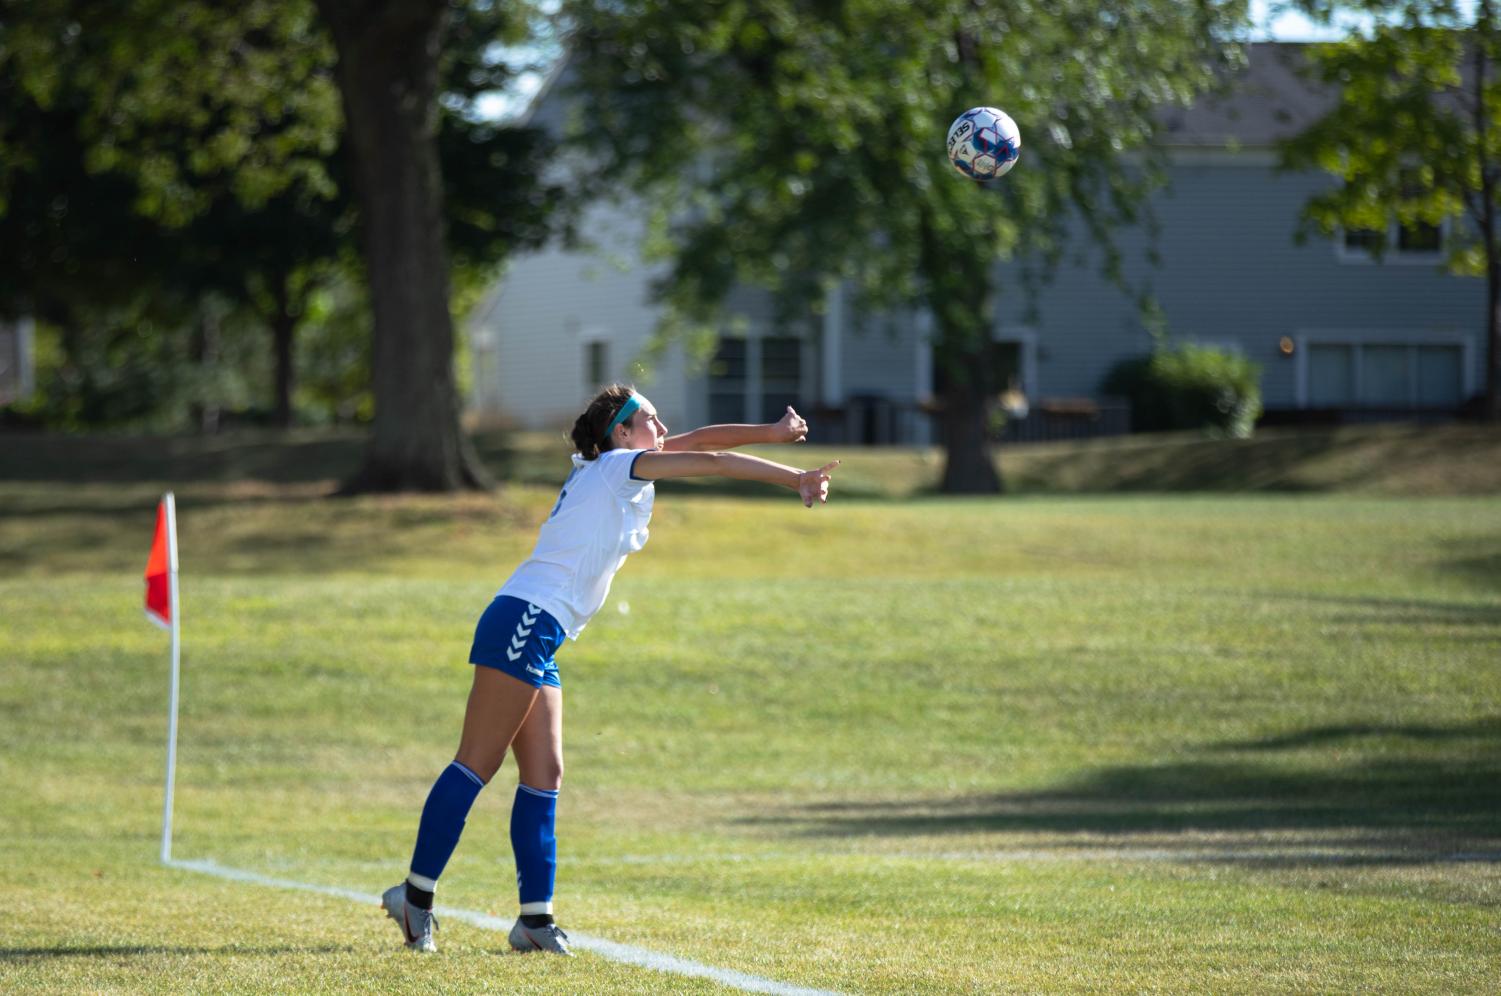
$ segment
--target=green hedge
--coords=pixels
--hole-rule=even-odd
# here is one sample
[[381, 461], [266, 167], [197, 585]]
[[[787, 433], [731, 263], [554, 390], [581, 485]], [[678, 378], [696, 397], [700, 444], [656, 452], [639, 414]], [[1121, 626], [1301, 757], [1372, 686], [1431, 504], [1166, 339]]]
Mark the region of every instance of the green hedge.
[[1127, 398], [1131, 404], [1132, 431], [1204, 430], [1211, 434], [1248, 439], [1262, 410], [1259, 382], [1260, 366], [1243, 356], [1222, 350], [1189, 344], [1164, 346], [1147, 355], [1122, 361], [1112, 368], [1101, 385], [1102, 392]]

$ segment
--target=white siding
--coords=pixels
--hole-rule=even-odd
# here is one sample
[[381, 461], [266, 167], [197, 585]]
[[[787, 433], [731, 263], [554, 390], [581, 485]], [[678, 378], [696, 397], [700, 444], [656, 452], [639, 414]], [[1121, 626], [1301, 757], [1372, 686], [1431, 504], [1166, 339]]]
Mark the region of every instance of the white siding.
[[649, 395], [669, 425], [684, 424], [688, 415], [681, 355], [672, 355], [644, 375], [632, 365], [643, 353], [658, 322], [660, 309], [647, 300], [650, 272], [641, 261], [639, 246], [643, 231], [640, 210], [629, 205], [601, 204], [588, 210], [582, 227], [596, 246], [588, 252], [565, 251], [557, 247], [516, 257], [468, 324], [476, 350], [476, 406], [485, 412], [527, 428], [568, 428], [597, 385], [587, 384], [586, 343], [596, 340], [608, 343], [608, 378], [634, 384]]
[[29, 316], [12, 321], [0, 320], [0, 405], [26, 400], [34, 390], [34, 321]]
[[[1138, 230], [1117, 233], [1130, 281], [1153, 286], [1174, 337], [1236, 348], [1262, 365], [1264, 401], [1270, 409], [1305, 404], [1305, 359], [1281, 355], [1278, 342], [1317, 329], [1407, 335], [1403, 342], [1461, 343], [1465, 385], [1474, 388], [1483, 357], [1483, 282], [1447, 276], [1439, 267], [1351, 265], [1341, 263], [1328, 240], [1294, 241], [1298, 212], [1309, 195], [1330, 181], [1318, 175], [1278, 173], [1266, 157], [1255, 154], [1183, 157], [1171, 170], [1172, 188], [1157, 198], [1162, 267], [1143, 263], [1144, 235]], [[477, 403], [525, 426], [565, 428], [592, 390], [584, 381], [584, 344], [591, 339], [608, 340], [614, 377], [639, 383], [674, 429], [702, 423], [707, 413], [707, 378], [674, 348], [650, 376], [635, 377], [628, 365], [649, 342], [661, 311], [646, 299], [652, 272], [642, 266], [639, 250], [643, 213], [638, 206], [602, 206], [590, 211], [584, 229], [601, 247], [590, 253], [543, 252], [517, 258], [472, 324], [478, 340], [489, 332], [494, 349], [476, 354]], [[1031, 321], [1015, 265], [1001, 265], [997, 337], [1026, 339], [1024, 358], [1029, 399], [1096, 395], [1102, 378], [1115, 362], [1150, 350], [1151, 341], [1132, 302], [1098, 273], [1098, 253], [1086, 248], [1084, 265], [1067, 262], [1039, 294], [1036, 321]], [[800, 390], [805, 403], [860, 404], [863, 397], [884, 398], [899, 409], [898, 438], [904, 441], [927, 439], [927, 419], [915, 412], [928, 387], [919, 320], [912, 313], [871, 314], [847, 298], [828, 324], [809, 316]], [[742, 320], [731, 331], [753, 337], [778, 333], [766, 294], [741, 289], [729, 303]], [[819, 348], [820, 327], [841, 330], [838, 348]], [[823, 370], [832, 358], [838, 371]], [[822, 397], [836, 387], [839, 398]]]
[[[1255, 152], [1180, 157], [1170, 171], [1170, 188], [1155, 198], [1162, 265], [1154, 270], [1143, 262], [1145, 236], [1138, 230], [1118, 233], [1128, 276], [1135, 285], [1150, 284], [1162, 305], [1171, 337], [1236, 349], [1261, 365], [1263, 400], [1268, 408], [1297, 407], [1296, 376], [1300, 361], [1278, 351], [1282, 336], [1296, 337], [1310, 329], [1402, 332], [1415, 342], [1483, 336], [1484, 282], [1451, 276], [1438, 265], [1351, 265], [1341, 261], [1331, 240], [1313, 236], [1302, 246], [1295, 241], [1299, 212], [1308, 198], [1332, 181], [1317, 173], [1280, 173], [1269, 156]], [[1065, 264], [1039, 297], [1039, 386], [1041, 396], [1096, 395], [1101, 378], [1117, 360], [1148, 351], [1152, 343], [1132, 303], [1098, 274], [1098, 254], [1090, 250], [1085, 266]], [[1012, 322], [1022, 322], [1026, 307], [1012, 267], [1002, 267], [1002, 315]], [[1478, 374], [1473, 367], [1464, 372], [1471, 381]]]
[[914, 392], [913, 368], [916, 336], [915, 324], [910, 313], [872, 314], [846, 306], [842, 380], [845, 398], [860, 395], [878, 395], [907, 404], [913, 400]]

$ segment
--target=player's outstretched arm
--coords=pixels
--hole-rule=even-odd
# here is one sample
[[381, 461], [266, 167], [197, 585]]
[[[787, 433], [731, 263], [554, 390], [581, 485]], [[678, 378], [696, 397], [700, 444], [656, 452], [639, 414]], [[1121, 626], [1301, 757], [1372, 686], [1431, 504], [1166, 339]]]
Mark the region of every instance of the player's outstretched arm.
[[807, 435], [807, 422], [789, 405], [782, 418], [775, 423], [757, 424], [720, 424], [707, 426], [666, 438], [662, 450], [673, 452], [703, 452], [724, 450], [746, 445], [803, 442]]
[[755, 481], [784, 486], [798, 492], [805, 506], [826, 502], [832, 472], [840, 462], [836, 460], [814, 470], [804, 471], [746, 454], [718, 452], [660, 452], [646, 451], [636, 458], [632, 472], [638, 478], [655, 480], [673, 478], [712, 476]]

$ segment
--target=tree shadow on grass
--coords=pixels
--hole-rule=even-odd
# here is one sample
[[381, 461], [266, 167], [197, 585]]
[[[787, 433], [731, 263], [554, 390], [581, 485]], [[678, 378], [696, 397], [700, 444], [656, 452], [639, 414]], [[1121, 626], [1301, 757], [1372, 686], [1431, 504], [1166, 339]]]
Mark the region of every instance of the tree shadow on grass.
[[1080, 490], [1168, 492], [1177, 491], [1316, 491], [1324, 488], [1297, 479], [1293, 472], [1304, 464], [1322, 458], [1339, 445], [1335, 433], [1326, 430], [1259, 433], [1255, 438], [1244, 440], [1209, 439], [1194, 433], [1141, 434], [1131, 437], [1134, 445], [1107, 445], [1069, 449], [1056, 453], [1023, 453], [1016, 479], [1023, 490], [1033, 490], [1048, 482], [1073, 481]]
[[0, 948], [0, 962], [77, 958], [117, 959], [137, 957], [223, 955], [252, 957], [318, 955], [350, 953], [357, 949], [350, 945], [284, 946], [249, 947], [229, 946], [114, 945], [80, 946], [60, 945], [55, 947]]
[[[86, 497], [75, 496], [59, 500], [55, 493], [46, 495], [25, 495], [0, 492], [0, 516], [9, 519], [39, 519], [59, 517], [127, 521], [145, 518], [154, 522], [156, 504], [163, 490], [155, 486], [111, 488], [110, 492]], [[245, 509], [260, 506], [286, 506], [306, 504], [331, 496], [332, 484], [326, 481], [322, 485], [251, 492], [228, 490], [176, 492], [175, 499], [178, 508], [192, 511], [227, 508]]]
[[1439, 569], [1446, 573], [1458, 576], [1480, 587], [1501, 592], [1501, 541], [1491, 541], [1487, 546], [1478, 547], [1474, 544], [1454, 544], [1450, 546], [1451, 555], [1439, 564]]
[[[419, 536], [449, 537], [476, 530], [488, 534], [533, 533], [536, 519], [529, 507], [505, 494], [373, 496], [355, 505], [330, 505], [317, 485], [230, 485], [197, 485], [177, 494], [178, 522], [199, 565], [209, 563], [216, 574], [287, 568], [289, 564], [302, 573], [372, 569], [411, 552]], [[155, 522], [158, 491], [123, 485], [71, 495], [57, 502], [48, 494], [0, 489], [0, 575], [14, 576], [33, 570], [52, 571], [138, 569]], [[193, 542], [208, 535], [207, 545]]]
[[1433, 626], [1495, 628], [1497, 638], [1501, 638], [1501, 603], [1493, 604], [1439, 600], [1320, 595], [1301, 592], [1271, 592], [1259, 594], [1258, 598], [1265, 601], [1294, 603], [1299, 606], [1328, 606], [1331, 611], [1328, 622], [1356, 630], [1371, 626]]
[[[1266, 860], [1265, 848], [1254, 852], [1247, 843], [1296, 837], [1305, 850], [1311, 841], [1337, 842], [1341, 848], [1381, 849], [1367, 859], [1380, 864], [1431, 859], [1436, 855], [1497, 862], [1501, 856], [1501, 716], [1461, 725], [1340, 723], [1208, 746], [1188, 760], [1108, 767], [1092, 771], [1051, 789], [932, 799], [822, 802], [749, 818], [747, 822], [805, 836], [902, 838], [966, 834], [1003, 834], [1035, 838], [1037, 847], [1154, 847], [1217, 854], [1219, 859]], [[1059, 835], [1078, 835], [1073, 845]]]
[[305, 483], [344, 478], [358, 466], [365, 442], [362, 434], [349, 431], [293, 434], [255, 432], [208, 436], [147, 436], [7, 433], [0, 440], [0, 481], [71, 484], [192, 483], [255, 480], [277, 483]]
[[1352, 723], [1321, 726], [1253, 739], [1220, 742], [1207, 748], [1210, 752], [1269, 751], [1300, 749], [1342, 743], [1364, 738], [1385, 737], [1428, 743], [1488, 738], [1501, 741], [1501, 717], [1490, 717], [1470, 723], [1446, 726], [1431, 724]]

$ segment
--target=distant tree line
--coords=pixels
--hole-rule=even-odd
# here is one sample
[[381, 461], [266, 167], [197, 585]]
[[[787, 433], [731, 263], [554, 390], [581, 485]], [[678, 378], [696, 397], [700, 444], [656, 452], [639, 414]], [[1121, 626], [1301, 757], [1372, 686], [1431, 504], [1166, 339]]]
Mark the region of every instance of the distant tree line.
[[[69, 0], [0, 0], [0, 311], [37, 317], [43, 330], [39, 359], [47, 378], [33, 416], [61, 426], [212, 424], [221, 410], [283, 427], [301, 419], [374, 419], [382, 406], [409, 425], [412, 406], [391, 381], [407, 377], [428, 394], [449, 392], [439, 405], [451, 418], [418, 440], [408, 428], [391, 449], [452, 453], [450, 467], [385, 474], [385, 486], [449, 487], [470, 473], [460, 455], [450, 309], [472, 299], [510, 251], [540, 244], [566, 222], [564, 190], [542, 179], [551, 146], [543, 131], [487, 120], [476, 106], [482, 95], [504, 91], [524, 65], [506, 47], [534, 39], [539, 15], [526, 4], [253, 2], [230, 7], [197, 0], [151, 0], [122, 4]], [[381, 132], [391, 107], [407, 114], [406, 131]], [[402, 314], [406, 301], [421, 299], [422, 315]], [[395, 285], [404, 301], [380, 300]], [[382, 228], [392, 213], [406, 229]], [[390, 175], [370, 175], [373, 161]]]

